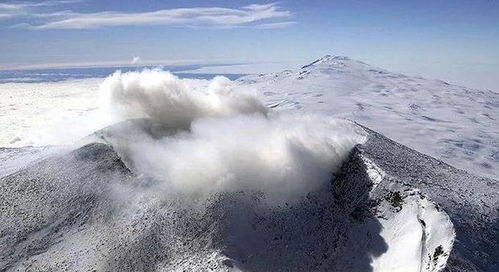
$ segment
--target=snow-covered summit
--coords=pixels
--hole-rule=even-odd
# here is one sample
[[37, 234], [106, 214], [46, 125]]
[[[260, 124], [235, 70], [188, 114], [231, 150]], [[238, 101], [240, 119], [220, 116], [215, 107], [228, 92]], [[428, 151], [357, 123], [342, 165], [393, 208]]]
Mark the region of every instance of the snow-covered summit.
[[297, 271], [499, 271], [498, 181], [470, 174], [399, 144], [374, 131], [328, 115], [339, 115], [373, 127], [403, 142], [462, 166], [481, 174], [497, 174], [497, 114], [498, 94], [392, 73], [349, 58], [328, 56], [297, 70], [244, 78], [238, 84], [256, 86], [266, 104], [283, 114], [269, 113], [258, 97], [224, 78], [207, 81], [182, 80], [160, 71], [112, 75], [99, 91], [109, 94], [109, 105], [123, 111], [123, 118], [138, 118], [114, 124], [91, 134], [76, 146], [41, 148], [0, 148], [0, 271]]
[[345, 56], [338, 56], [326, 55], [316, 60], [309, 64], [302, 67], [302, 69], [306, 69], [307, 68], [316, 66], [321, 65], [333, 65], [342, 63], [345, 61], [352, 61], [351, 59]]
[[279, 111], [287, 110], [324, 113], [348, 118], [375, 129], [392, 138], [417, 150], [443, 160], [455, 166], [472, 171], [476, 174], [499, 178], [499, 120], [496, 116], [499, 109], [499, 93], [488, 90], [479, 90], [450, 84], [443, 81], [405, 75], [388, 71], [347, 57], [327, 55], [298, 69], [269, 74], [253, 75], [240, 79], [241, 84], [253, 86], [265, 100], [269, 106]]
[[[497, 186], [493, 180], [474, 176], [396, 143], [366, 128], [369, 140], [354, 148], [335, 177], [320, 188], [293, 202], [275, 206], [265, 200], [269, 195], [261, 191], [245, 190], [214, 194], [204, 201], [194, 201], [177, 193], [159, 189], [160, 181], [145, 177], [131, 167], [123, 150], [117, 151], [116, 145], [108, 145], [116, 135], [127, 138], [131, 131], [118, 124], [94, 135], [101, 140], [71, 151], [59, 152], [46, 156], [44, 160], [26, 164], [23, 169], [0, 177], [0, 234], [0, 270], [11, 271], [163, 271], [414, 271], [422, 272], [459, 271], [497, 271], [497, 202], [494, 196]], [[6, 160], [20, 160], [28, 150], [19, 148], [0, 151], [15, 154]], [[148, 133], [151, 128], [136, 120], [125, 124]]]

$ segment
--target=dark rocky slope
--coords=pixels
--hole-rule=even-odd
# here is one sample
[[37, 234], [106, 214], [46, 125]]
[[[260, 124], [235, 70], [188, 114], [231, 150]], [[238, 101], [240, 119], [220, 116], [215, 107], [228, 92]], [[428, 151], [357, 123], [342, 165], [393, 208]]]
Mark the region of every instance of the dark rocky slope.
[[354, 149], [338, 175], [321, 190], [310, 193], [298, 202], [278, 206], [270, 205], [262, 192], [236, 192], [215, 194], [205, 201], [196, 201], [184, 196], [155, 190], [155, 181], [136, 174], [127, 167], [109, 144], [91, 143], [71, 152], [59, 153], [41, 161], [35, 162], [16, 172], [0, 178], [0, 271], [207, 271], [214, 270], [275, 271], [382, 271], [391, 264], [383, 256], [392, 256], [394, 243], [381, 231], [401, 222], [413, 222], [421, 235], [417, 262], [420, 271], [440, 271], [447, 264], [447, 271], [497, 271], [499, 267], [498, 181], [477, 177], [398, 144], [370, 130], [368, 141]]

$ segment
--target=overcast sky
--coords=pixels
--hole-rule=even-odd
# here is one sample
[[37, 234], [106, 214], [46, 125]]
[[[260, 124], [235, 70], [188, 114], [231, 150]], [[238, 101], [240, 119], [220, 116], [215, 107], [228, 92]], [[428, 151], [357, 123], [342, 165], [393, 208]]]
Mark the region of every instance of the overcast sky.
[[499, 1], [488, 0], [427, 0], [411, 1], [389, 0], [367, 1], [342, 0], [320, 1], [293, 1], [287, 0], [276, 2], [224, 0], [217, 1], [133, 0], [47, 0], [33, 1], [0, 2], [0, 68], [4, 69], [31, 66], [97, 64], [179, 62], [207, 63], [214, 62], [309, 62], [325, 54], [344, 55], [395, 71], [441, 79], [468, 86], [499, 90]]

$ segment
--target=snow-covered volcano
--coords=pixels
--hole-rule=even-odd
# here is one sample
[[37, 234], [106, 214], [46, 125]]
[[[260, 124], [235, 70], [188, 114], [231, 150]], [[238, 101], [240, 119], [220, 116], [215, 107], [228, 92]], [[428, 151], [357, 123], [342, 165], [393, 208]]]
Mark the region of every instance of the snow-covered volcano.
[[320, 112], [349, 118], [376, 130], [412, 148], [440, 159], [457, 167], [469, 170], [477, 174], [499, 178], [499, 93], [489, 90], [478, 90], [449, 84], [443, 81], [412, 77], [386, 71], [347, 57], [337, 56], [326, 56], [296, 70], [288, 70], [277, 73], [247, 76], [241, 79], [242, 83], [255, 87], [270, 107], [280, 111], [288, 110], [306, 112]]
[[[465, 89], [440, 82], [392, 74], [346, 58], [328, 56], [298, 70], [243, 78], [236, 83], [221, 77], [208, 81], [182, 79], [160, 70], [112, 74], [100, 87], [110, 114], [114, 112], [121, 121], [89, 134], [74, 145], [8, 148], [0, 148], [0, 271], [377, 271], [497, 271], [499, 267], [499, 181], [468, 173], [389, 139], [371, 128], [375, 128], [423, 151], [483, 174], [482, 168], [496, 175], [497, 141], [494, 114], [497, 110], [497, 93]], [[255, 86], [260, 96], [245, 90]], [[476, 120], [465, 110], [480, 113]], [[452, 137], [461, 137], [462, 144], [453, 143]], [[346, 117], [358, 122], [338, 119], [330, 115]]]
[[[158, 190], [157, 183], [127, 166], [127, 159], [114, 150], [113, 132], [122, 131], [123, 126], [96, 134], [96, 141], [73, 151], [57, 151], [38, 162], [25, 164], [23, 169], [0, 178], [0, 269], [8, 271], [26, 270], [43, 271], [329, 271], [477, 271], [495, 271], [499, 267], [496, 241], [499, 237], [497, 205], [497, 181], [474, 176], [396, 143], [369, 129], [367, 142], [354, 148], [346, 161], [331, 181], [292, 203], [272, 204], [266, 200], [270, 195], [262, 191], [246, 190], [217, 193], [202, 201], [192, 201], [182, 196]], [[23, 154], [23, 148], [0, 151]], [[150, 126], [140, 126], [136, 128], [149, 130]], [[10, 155], [5, 162], [17, 159]]]

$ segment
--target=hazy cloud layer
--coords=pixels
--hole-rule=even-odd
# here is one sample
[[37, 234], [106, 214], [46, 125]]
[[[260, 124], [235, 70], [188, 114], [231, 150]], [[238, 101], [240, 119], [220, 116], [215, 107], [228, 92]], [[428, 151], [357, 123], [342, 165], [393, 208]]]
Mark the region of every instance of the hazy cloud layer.
[[0, 19], [8, 19], [17, 17], [22, 16], [37, 16], [31, 13], [30, 10], [41, 7], [50, 7], [67, 4], [77, 3], [83, 0], [47, 0], [49, 1], [35, 2], [12, 2], [0, 3]]
[[260, 24], [255, 27], [262, 29], [276, 29], [285, 28], [293, 25], [297, 23], [293, 21], [286, 21], [284, 22], [269, 23], [261, 24]]
[[[268, 20], [271, 20], [286, 18], [292, 16], [291, 12], [283, 9], [275, 3], [267, 4], [254, 4], [238, 8], [204, 7], [165, 9], [147, 12], [126, 12], [109, 11], [90, 13], [81, 13], [70, 11], [39, 14], [30, 14], [40, 20], [36, 23], [24, 23], [18, 24], [15, 26], [34, 30], [61, 29], [95, 29], [108, 27], [129, 26], [154, 25], [162, 25], [179, 26], [195, 28], [228, 28], [254, 26], [258, 28], [281, 28], [293, 24], [293, 22], [272, 22]], [[53, 1], [51, 1], [44, 4], [47, 5]], [[62, 3], [62, 1], [56, 1], [55, 2]]]

